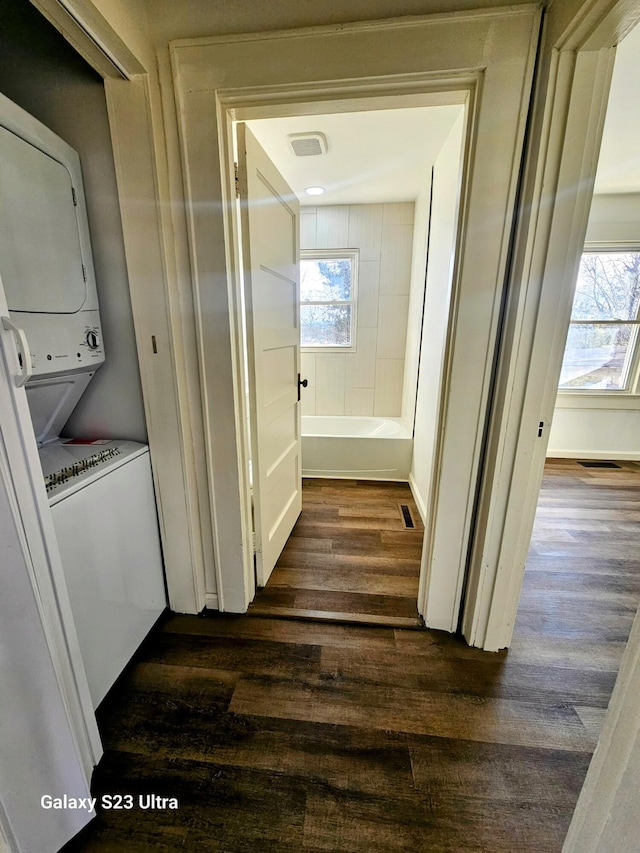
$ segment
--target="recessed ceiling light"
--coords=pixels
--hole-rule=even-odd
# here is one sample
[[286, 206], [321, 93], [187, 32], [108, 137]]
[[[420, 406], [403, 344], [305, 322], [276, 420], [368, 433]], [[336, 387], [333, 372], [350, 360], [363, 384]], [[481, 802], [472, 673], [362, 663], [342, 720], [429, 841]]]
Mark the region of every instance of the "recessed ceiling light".
[[318, 196], [324, 194], [325, 190], [323, 187], [317, 186], [306, 187], [305, 191], [307, 195], [314, 196]]

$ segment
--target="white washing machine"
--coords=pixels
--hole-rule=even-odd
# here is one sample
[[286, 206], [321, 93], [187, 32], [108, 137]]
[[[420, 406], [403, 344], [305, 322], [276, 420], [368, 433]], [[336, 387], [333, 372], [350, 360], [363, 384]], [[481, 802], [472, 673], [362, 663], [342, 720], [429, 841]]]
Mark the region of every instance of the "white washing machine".
[[166, 605], [160, 546], [148, 447], [134, 442], [117, 440], [85, 443], [61, 440], [41, 447], [40, 455], [73, 614], [94, 707], [102, 700]]
[[98, 367], [105, 361], [79, 158], [69, 146], [31, 116], [0, 95], [0, 274], [9, 306], [10, 327], [15, 333], [21, 367], [45, 480], [76, 629], [94, 706], [99, 704], [167, 604], [148, 446], [133, 442], [108, 439], [97, 441], [59, 438], [61, 431]]

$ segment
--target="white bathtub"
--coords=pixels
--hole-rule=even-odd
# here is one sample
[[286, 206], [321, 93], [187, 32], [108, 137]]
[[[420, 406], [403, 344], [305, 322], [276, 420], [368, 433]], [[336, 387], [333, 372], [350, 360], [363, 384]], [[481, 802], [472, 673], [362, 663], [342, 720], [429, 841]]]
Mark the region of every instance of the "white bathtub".
[[398, 418], [359, 417], [354, 416], [302, 416], [302, 474], [306, 477], [346, 478], [407, 481], [411, 465], [413, 443], [410, 433]]

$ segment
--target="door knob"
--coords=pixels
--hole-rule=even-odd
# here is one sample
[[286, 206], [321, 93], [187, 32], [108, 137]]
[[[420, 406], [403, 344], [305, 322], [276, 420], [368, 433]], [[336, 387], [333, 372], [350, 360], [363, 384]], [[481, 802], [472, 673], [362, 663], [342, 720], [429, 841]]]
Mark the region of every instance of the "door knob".
[[300, 401], [301, 397], [300, 388], [302, 387], [306, 388], [308, 385], [308, 381], [306, 378], [302, 380], [300, 377], [300, 374], [298, 374], [298, 401]]

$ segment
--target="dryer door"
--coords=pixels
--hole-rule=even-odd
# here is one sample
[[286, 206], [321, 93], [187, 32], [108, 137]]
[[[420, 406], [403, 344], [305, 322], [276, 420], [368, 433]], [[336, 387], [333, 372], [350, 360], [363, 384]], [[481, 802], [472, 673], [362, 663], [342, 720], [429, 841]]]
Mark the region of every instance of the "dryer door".
[[0, 270], [10, 312], [71, 314], [80, 310], [86, 301], [87, 293], [73, 188], [70, 174], [63, 165], [5, 128], [0, 126]]

